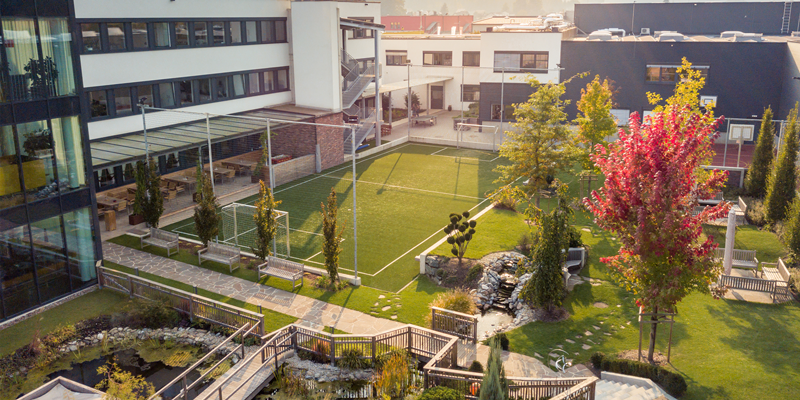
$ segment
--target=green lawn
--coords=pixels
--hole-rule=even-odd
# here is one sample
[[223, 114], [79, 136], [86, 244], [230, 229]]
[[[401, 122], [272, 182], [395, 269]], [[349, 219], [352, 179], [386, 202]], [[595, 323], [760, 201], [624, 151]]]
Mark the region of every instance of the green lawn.
[[[467, 258], [479, 259], [485, 255], [494, 252], [512, 250], [518, 243], [522, 235], [530, 231], [525, 221], [526, 217], [522, 214], [510, 210], [492, 209], [477, 220], [476, 233], [465, 254]], [[452, 246], [445, 242], [434, 250], [431, 254], [452, 257]]]
[[[498, 186], [494, 181], [498, 176], [493, 170], [501, 162], [496, 153], [417, 144], [406, 144], [357, 161], [358, 270], [364, 285], [395, 292], [410, 282], [419, 273], [413, 258], [441, 237], [440, 230], [445, 224], [449, 213], [470, 210], [474, 213], [489, 204], [484, 195]], [[352, 170], [349, 165], [342, 165], [278, 187], [275, 192], [276, 199], [282, 201], [279, 210], [288, 211], [291, 243], [291, 257], [313, 266], [322, 267], [320, 207], [333, 187], [338, 193], [339, 219], [344, 231], [340, 261], [342, 272], [352, 274], [354, 269], [352, 225]], [[193, 220], [188, 219], [165, 227], [188, 238], [194, 238]], [[255, 197], [244, 199], [241, 203], [254, 204]]]
[[25, 345], [30, 343], [35, 334], [41, 337], [63, 326], [72, 325], [80, 321], [103, 315], [108, 315], [125, 310], [130, 301], [128, 296], [112, 290], [98, 290], [84, 295], [25, 320], [0, 331], [0, 357], [10, 354]]
[[[760, 262], [776, 262], [779, 257], [786, 259], [789, 253], [774, 233], [767, 230], [759, 230], [758, 227], [751, 225], [738, 226], [736, 230], [734, 249], [757, 250], [756, 256]], [[722, 247], [725, 247], [725, 236], [727, 227], [723, 226], [707, 226], [704, 226], [704, 234], [714, 236], [714, 241]]]

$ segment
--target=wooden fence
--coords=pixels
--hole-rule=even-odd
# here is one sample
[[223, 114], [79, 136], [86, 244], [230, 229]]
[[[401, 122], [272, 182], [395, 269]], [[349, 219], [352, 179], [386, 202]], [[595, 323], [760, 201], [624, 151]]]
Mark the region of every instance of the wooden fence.
[[734, 289], [747, 290], [763, 292], [774, 294], [775, 293], [776, 281], [766, 280], [758, 278], [742, 277], [726, 275], [721, 275], [720, 277], [719, 284], [723, 286], [727, 286]]
[[190, 319], [198, 318], [205, 321], [235, 330], [247, 324], [256, 327], [254, 333], [260, 336], [264, 334], [264, 315], [241, 308], [233, 306], [193, 294], [132, 275], [102, 267], [97, 267], [97, 274], [100, 287], [104, 287], [122, 292], [134, 297], [161, 302], [176, 310], [189, 316]]
[[477, 317], [462, 313], [431, 306], [432, 312], [431, 317], [432, 329], [438, 331], [453, 335], [462, 339], [477, 343]]

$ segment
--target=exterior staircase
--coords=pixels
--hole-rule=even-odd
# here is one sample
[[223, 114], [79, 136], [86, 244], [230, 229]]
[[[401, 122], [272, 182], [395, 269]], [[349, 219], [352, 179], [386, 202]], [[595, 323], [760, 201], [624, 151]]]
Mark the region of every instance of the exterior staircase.
[[792, 5], [793, 1], [785, 1], [781, 32], [783, 34], [790, 34], [790, 27], [791, 13]]
[[603, 371], [601, 380], [597, 381], [596, 385], [595, 400], [676, 400], [658, 386], [648, 379], [636, 378], [618, 374], [610, 374]]
[[343, 76], [342, 89], [342, 109], [350, 108], [358, 99], [364, 91], [375, 79], [375, 67], [372, 65], [363, 67], [351, 56], [343, 50], [342, 55], [342, 63], [341, 67]]
[[[375, 130], [375, 110], [373, 109], [369, 116], [360, 120], [359, 124], [355, 126], [355, 135], [356, 147], [360, 146], [363, 141]], [[352, 135], [346, 135], [344, 141], [344, 150], [345, 154], [352, 154]]]

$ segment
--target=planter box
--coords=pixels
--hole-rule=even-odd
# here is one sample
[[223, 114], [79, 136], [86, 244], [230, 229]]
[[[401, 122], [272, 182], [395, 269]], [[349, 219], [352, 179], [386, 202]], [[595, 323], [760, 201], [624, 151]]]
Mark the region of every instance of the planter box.
[[132, 214], [128, 216], [129, 224], [132, 226], [140, 224], [144, 222], [144, 220], [143, 216], [136, 214]]

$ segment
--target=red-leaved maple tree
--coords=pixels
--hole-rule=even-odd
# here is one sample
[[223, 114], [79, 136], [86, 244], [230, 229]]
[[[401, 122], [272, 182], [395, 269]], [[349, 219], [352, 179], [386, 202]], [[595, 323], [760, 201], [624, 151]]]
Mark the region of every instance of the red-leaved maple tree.
[[[710, 284], [719, 276], [719, 266], [712, 259], [713, 251], [717, 246], [710, 237], [701, 242], [702, 222], [726, 216], [730, 205], [725, 202], [706, 208], [698, 215], [692, 215], [699, 198], [710, 198], [723, 186], [728, 174], [724, 171], [705, 172], [699, 167], [708, 162], [713, 155], [712, 143], [719, 133], [715, 129], [722, 120], [693, 112], [687, 107], [669, 106], [664, 111], [652, 114], [647, 119], [648, 124], [642, 124], [636, 112], [631, 115], [629, 123], [630, 133], [619, 130], [619, 140], [605, 146], [599, 145], [592, 158], [598, 169], [606, 176], [604, 187], [591, 193], [591, 198], [584, 198], [584, 203], [594, 215], [598, 226], [615, 234], [621, 243], [620, 254], [600, 259], [618, 273], [627, 290], [635, 294], [637, 304], [650, 313], [674, 312], [676, 304], [693, 290], [708, 292]], [[648, 359], [652, 362], [658, 324], [652, 323]], [[652, 321], [658, 321], [657, 316], [651, 316]]]

